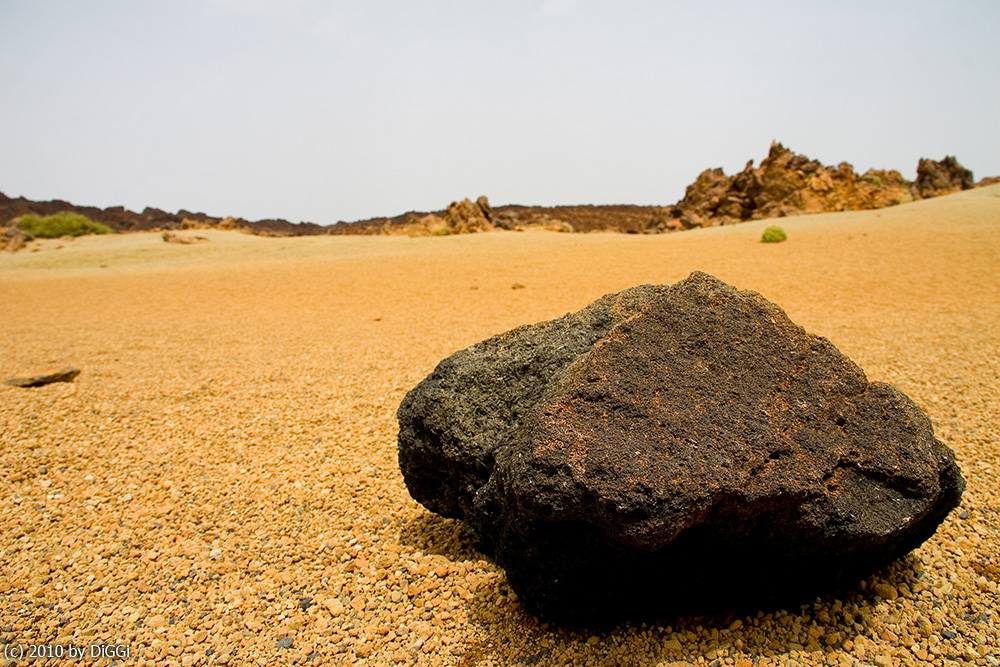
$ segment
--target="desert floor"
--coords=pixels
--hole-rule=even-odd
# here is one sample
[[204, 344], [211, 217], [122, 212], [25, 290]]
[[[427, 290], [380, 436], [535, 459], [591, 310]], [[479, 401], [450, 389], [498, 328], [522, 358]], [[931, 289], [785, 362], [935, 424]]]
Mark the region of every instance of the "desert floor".
[[[42, 241], [17, 254], [0, 253], [0, 375], [70, 363], [84, 369], [75, 381], [28, 389], [0, 386], [0, 634], [9, 660], [24, 648], [24, 664], [65, 664], [68, 657], [28, 659], [29, 645], [88, 648], [92, 644], [121, 644], [132, 653], [126, 664], [210, 664], [657, 665], [680, 661], [725, 664], [999, 664], [1000, 632], [1000, 185], [887, 209], [782, 219], [790, 240], [774, 246], [758, 242], [766, 222], [656, 236], [511, 232], [442, 238], [368, 237], [259, 238], [232, 232], [197, 232], [210, 240], [196, 245], [167, 244], [157, 233]], [[474, 550], [460, 523], [431, 515], [409, 497], [397, 467], [395, 411], [402, 397], [446, 355], [498, 332], [575, 311], [603, 294], [641, 283], [673, 283], [697, 269], [770, 298], [807, 330], [828, 337], [874, 378], [895, 383], [931, 416], [939, 437], [953, 448], [969, 484], [962, 504], [922, 548], [850, 591], [795, 609], [585, 630], [549, 627], [524, 613], [499, 569]]]

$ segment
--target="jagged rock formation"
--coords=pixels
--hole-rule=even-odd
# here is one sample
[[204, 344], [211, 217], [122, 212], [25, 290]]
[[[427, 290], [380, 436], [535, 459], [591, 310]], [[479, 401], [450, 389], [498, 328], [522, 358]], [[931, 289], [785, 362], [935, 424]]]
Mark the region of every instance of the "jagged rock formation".
[[951, 450], [935, 439], [930, 421], [908, 397], [886, 383], [869, 383], [862, 370], [827, 341], [793, 324], [781, 309], [754, 292], [741, 292], [706, 274], [697, 273], [672, 286], [641, 286], [605, 296], [577, 313], [504, 333], [451, 355], [405, 397], [399, 408], [399, 464], [411, 495], [430, 510], [468, 522], [483, 548], [505, 569], [509, 582], [529, 610], [556, 621], [580, 624], [673, 614], [800, 603], [826, 591], [852, 585], [923, 543], [958, 502], [965, 485]]
[[452, 234], [471, 233], [489, 231], [494, 229], [491, 221], [492, 217], [492, 211], [485, 196], [480, 196], [475, 203], [467, 199], [451, 203], [447, 209], [444, 218]]
[[920, 198], [928, 198], [960, 191], [974, 187], [973, 173], [958, 163], [954, 156], [946, 156], [943, 160], [939, 161], [922, 158], [918, 162], [917, 179], [913, 186]]
[[706, 170], [688, 187], [684, 198], [669, 210], [673, 228], [686, 228], [727, 224], [748, 220], [831, 211], [874, 209], [914, 200], [911, 185], [898, 171], [870, 170], [859, 177], [847, 162], [831, 168], [801, 155], [796, 154], [775, 142], [759, 167], [754, 168], [751, 160], [740, 174], [728, 176], [720, 169]]

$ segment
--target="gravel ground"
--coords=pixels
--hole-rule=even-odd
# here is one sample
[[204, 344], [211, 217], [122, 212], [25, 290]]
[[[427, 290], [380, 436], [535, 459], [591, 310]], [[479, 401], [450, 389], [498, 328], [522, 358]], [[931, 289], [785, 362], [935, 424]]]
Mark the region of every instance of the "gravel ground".
[[[811, 216], [780, 221], [790, 240], [773, 246], [756, 242], [766, 222], [662, 236], [576, 235], [536, 232], [441, 238], [263, 238], [209, 231], [210, 243], [178, 247], [150, 234], [40, 242], [37, 251], [0, 256], [0, 376], [69, 363], [84, 369], [74, 382], [28, 389], [0, 386], [0, 638], [12, 664], [65, 664], [70, 648], [121, 644], [129, 659], [86, 658], [87, 664], [181, 664], [658, 665], [683, 662], [723, 665], [997, 665], [1000, 657], [1000, 425], [1000, 185], [882, 211]], [[696, 268], [761, 293], [785, 308], [794, 321], [830, 339], [875, 378], [894, 382], [929, 413], [940, 437], [954, 449], [969, 483], [962, 506], [922, 548], [852, 590], [799, 608], [582, 630], [548, 627], [523, 612], [500, 570], [473, 549], [460, 523], [433, 516], [409, 498], [396, 465], [395, 410], [404, 394], [447, 354], [507, 328], [575, 311], [604, 293], [645, 282], [673, 283]], [[41, 645], [50, 657], [27, 660], [31, 645]]]

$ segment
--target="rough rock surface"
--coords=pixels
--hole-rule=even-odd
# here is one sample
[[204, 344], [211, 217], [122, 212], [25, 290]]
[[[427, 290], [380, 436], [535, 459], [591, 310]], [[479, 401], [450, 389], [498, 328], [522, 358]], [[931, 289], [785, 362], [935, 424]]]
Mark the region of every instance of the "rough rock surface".
[[943, 160], [939, 161], [923, 158], [919, 160], [917, 171], [917, 178], [914, 187], [921, 198], [927, 198], [974, 188], [974, 180], [973, 173], [961, 165], [954, 156], [946, 156]]
[[43, 370], [26, 372], [14, 375], [5, 379], [5, 384], [18, 387], [35, 387], [57, 382], [70, 382], [80, 373], [80, 369], [70, 366], [65, 366]]
[[451, 355], [405, 397], [399, 409], [399, 463], [411, 495], [434, 512], [466, 520], [482, 546], [506, 570], [509, 582], [529, 610], [558, 622], [581, 623], [797, 602], [858, 581], [924, 542], [958, 502], [965, 484], [951, 451], [935, 439], [930, 421], [911, 400], [889, 384], [869, 383], [862, 370], [824, 339], [806, 333], [773, 304], [754, 292], [741, 292], [708, 275], [699, 272], [672, 286], [641, 286], [604, 297], [577, 313], [504, 333]]
[[757, 169], [750, 160], [742, 172], [728, 177], [721, 168], [706, 170], [687, 188], [684, 198], [671, 209], [670, 215], [679, 227], [686, 228], [727, 224], [746, 220], [831, 211], [876, 209], [913, 200], [910, 184], [898, 171], [870, 170], [859, 177], [849, 163], [843, 162], [833, 168], [795, 153], [775, 141]]
[[494, 230], [491, 222], [492, 212], [486, 197], [481, 195], [475, 203], [467, 199], [452, 203], [448, 206], [444, 218], [452, 234], [471, 233]]

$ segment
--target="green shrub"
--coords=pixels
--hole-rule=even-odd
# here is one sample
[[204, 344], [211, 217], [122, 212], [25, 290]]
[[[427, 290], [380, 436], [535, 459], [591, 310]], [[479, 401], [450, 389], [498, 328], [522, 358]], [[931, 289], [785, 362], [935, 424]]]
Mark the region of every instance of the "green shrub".
[[55, 214], [43, 217], [36, 214], [27, 214], [22, 216], [18, 224], [19, 228], [35, 237], [56, 238], [63, 236], [79, 236], [89, 234], [100, 234], [115, 233], [113, 229], [100, 223], [95, 222], [80, 214], [69, 211], [64, 211]]
[[770, 226], [762, 233], [761, 241], [765, 243], [777, 243], [785, 241], [788, 238], [786, 233], [780, 226]]

